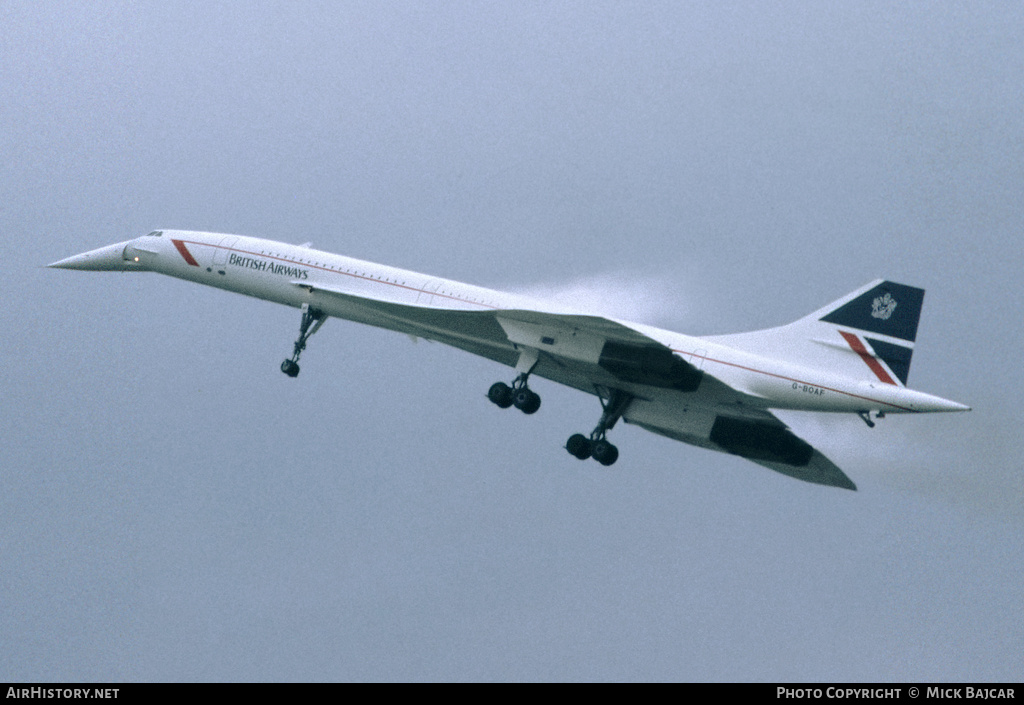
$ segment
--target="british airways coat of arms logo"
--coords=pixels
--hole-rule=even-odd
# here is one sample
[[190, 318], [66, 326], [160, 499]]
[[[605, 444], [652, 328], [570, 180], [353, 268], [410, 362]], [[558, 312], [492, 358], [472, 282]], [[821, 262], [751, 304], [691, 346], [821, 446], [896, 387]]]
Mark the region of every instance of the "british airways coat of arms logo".
[[872, 305], [872, 317], [887, 321], [891, 316], [897, 306], [897, 302], [888, 292], [883, 296], [875, 298]]

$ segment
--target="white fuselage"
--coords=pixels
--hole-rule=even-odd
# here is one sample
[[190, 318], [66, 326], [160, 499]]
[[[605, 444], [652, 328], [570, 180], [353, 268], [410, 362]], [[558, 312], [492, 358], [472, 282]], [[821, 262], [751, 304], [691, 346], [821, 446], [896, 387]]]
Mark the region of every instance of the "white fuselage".
[[[148, 270], [295, 307], [308, 303], [328, 315], [431, 338], [429, 327], [413, 329], [361, 302], [379, 302], [452, 311], [532, 310], [549, 313], [589, 315], [585, 312], [555, 302], [538, 300], [304, 247], [259, 238], [199, 232], [170, 230], [103, 249], [123, 248], [124, 269]], [[964, 406], [894, 384], [854, 379], [777, 357], [765, 357], [709, 340], [631, 322], [617, 321], [670, 348], [683, 359], [749, 397], [760, 408], [844, 412], [880, 411], [889, 413], [962, 410]], [[324, 295], [324, 290], [347, 296]]]

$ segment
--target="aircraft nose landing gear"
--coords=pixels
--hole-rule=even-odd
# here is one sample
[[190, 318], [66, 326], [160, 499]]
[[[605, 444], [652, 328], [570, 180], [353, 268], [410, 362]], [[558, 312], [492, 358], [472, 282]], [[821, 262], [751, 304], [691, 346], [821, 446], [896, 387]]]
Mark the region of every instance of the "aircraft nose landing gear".
[[299, 336], [294, 345], [292, 357], [283, 361], [281, 365], [281, 371], [290, 377], [295, 378], [299, 373], [300, 369], [298, 361], [302, 352], [305, 348], [308, 340], [323, 324], [328, 317], [320, 310], [309, 306], [309, 304], [302, 304], [302, 315]]

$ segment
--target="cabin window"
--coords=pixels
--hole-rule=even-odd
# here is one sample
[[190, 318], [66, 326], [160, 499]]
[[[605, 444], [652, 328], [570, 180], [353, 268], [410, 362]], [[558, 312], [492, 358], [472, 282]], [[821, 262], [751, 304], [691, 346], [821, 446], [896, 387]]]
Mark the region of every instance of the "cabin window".
[[154, 237], [158, 237], [162, 236], [162, 231], [153, 231], [148, 234], [148, 236]]

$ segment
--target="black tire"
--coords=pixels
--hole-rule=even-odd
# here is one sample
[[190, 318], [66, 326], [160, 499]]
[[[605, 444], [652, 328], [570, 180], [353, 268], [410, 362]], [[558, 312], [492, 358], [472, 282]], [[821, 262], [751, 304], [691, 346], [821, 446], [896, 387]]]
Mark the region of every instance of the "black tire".
[[500, 408], [504, 409], [510, 407], [513, 403], [513, 390], [506, 384], [501, 382], [497, 382], [490, 387], [487, 395], [488, 399]]
[[581, 434], [574, 434], [568, 440], [565, 447], [568, 452], [575, 457], [581, 460], [586, 460], [591, 456], [592, 450], [592, 444], [590, 440]]
[[618, 450], [615, 446], [605, 440], [600, 440], [593, 443], [592, 450], [592, 457], [604, 466], [609, 466], [615, 463], [619, 455]]
[[291, 360], [284, 360], [281, 365], [281, 371], [290, 377], [295, 378], [299, 373], [300, 369], [298, 364]]
[[541, 402], [539, 395], [526, 388], [520, 388], [513, 391], [513, 404], [521, 411], [525, 414], [533, 414], [540, 408]]

